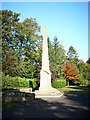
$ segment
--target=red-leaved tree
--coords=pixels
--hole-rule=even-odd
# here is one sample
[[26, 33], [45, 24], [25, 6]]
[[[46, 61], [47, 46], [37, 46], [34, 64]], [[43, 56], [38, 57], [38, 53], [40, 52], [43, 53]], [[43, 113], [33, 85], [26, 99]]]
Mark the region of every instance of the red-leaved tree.
[[68, 62], [64, 65], [64, 69], [65, 77], [67, 81], [67, 85], [69, 86], [69, 80], [78, 80], [79, 78], [79, 72], [75, 65], [74, 65], [69, 62]]

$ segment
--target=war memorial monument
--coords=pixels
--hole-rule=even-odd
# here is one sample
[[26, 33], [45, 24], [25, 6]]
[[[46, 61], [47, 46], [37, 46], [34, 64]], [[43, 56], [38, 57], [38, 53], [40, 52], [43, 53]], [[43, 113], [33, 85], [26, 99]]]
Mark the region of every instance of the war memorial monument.
[[46, 26], [44, 26], [43, 39], [42, 54], [42, 67], [40, 73], [40, 85], [39, 90], [36, 90], [35, 92], [35, 96], [36, 98], [43, 97], [59, 97], [63, 95], [63, 93], [62, 93], [56, 89], [51, 86], [51, 73], [49, 67], [49, 59], [48, 50], [47, 35], [47, 30]]

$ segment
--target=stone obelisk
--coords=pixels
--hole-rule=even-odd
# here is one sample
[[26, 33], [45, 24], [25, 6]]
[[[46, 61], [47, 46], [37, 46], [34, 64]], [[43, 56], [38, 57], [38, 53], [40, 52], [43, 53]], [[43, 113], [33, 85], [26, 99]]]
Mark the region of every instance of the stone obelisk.
[[60, 96], [60, 91], [59, 91], [54, 88], [52, 88], [51, 83], [51, 73], [49, 67], [49, 61], [48, 50], [47, 35], [47, 29], [45, 25], [44, 27], [43, 37], [43, 41], [42, 56], [42, 68], [40, 72], [40, 85], [39, 90], [37, 90], [35, 91], [35, 95], [39, 97], [40, 96]]
[[42, 56], [42, 68], [40, 74], [40, 89], [46, 89], [51, 87], [51, 73], [49, 69], [49, 61], [48, 50], [47, 37], [47, 33], [46, 29], [47, 31], [46, 26], [44, 26], [43, 39], [43, 43]]

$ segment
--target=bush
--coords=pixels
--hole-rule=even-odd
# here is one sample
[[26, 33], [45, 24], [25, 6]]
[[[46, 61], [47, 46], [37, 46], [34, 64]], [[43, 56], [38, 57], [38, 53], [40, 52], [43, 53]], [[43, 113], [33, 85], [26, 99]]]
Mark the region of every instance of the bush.
[[81, 85], [86, 85], [84, 86], [88, 85], [88, 80], [82, 79], [81, 81]]
[[29, 88], [29, 79], [22, 78], [18, 77], [12, 77], [8, 75], [6, 77], [2, 72], [2, 89], [6, 89], [19, 88]]
[[73, 84], [76, 85], [80, 85], [81, 84], [80, 80], [72, 80]]
[[51, 81], [54, 82], [55, 80], [60, 78], [60, 75], [56, 74], [57, 75], [53, 74], [51, 76]]
[[61, 88], [66, 86], [66, 80], [64, 79], [57, 79], [56, 81], [52, 82], [52, 87], [57, 88]]
[[36, 81], [33, 79], [31, 79], [30, 82], [30, 87], [34, 88], [35, 90], [38, 86], [37, 81]]

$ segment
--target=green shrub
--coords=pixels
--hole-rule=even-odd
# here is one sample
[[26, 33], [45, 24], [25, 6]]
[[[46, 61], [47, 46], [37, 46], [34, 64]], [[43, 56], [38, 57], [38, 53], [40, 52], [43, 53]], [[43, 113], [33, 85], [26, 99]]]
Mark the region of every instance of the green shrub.
[[18, 77], [12, 77], [8, 75], [6, 77], [2, 72], [2, 89], [6, 89], [17, 88], [29, 88], [29, 79], [22, 78]]
[[82, 79], [81, 81], [81, 85], [86, 85], [84, 86], [88, 85], [88, 80]]
[[30, 87], [31, 87], [35, 89], [38, 87], [37, 82], [33, 79], [29, 80], [31, 81], [30, 84], [31, 82]]
[[81, 73], [80, 76], [80, 77], [78, 81], [80, 81], [80, 85], [84, 85], [87, 86], [88, 84], [88, 80], [86, 78], [85, 79]]
[[57, 88], [61, 88], [66, 86], [66, 80], [64, 79], [57, 79], [56, 81], [52, 82], [52, 87]]
[[73, 80], [73, 82], [72, 80], [73, 84], [78, 85], [80, 85], [81, 81], [80, 83], [80, 80]]
[[90, 80], [87, 80], [87, 86], [90, 86]]
[[26, 87], [24, 88], [29, 88], [29, 79], [18, 77], [19, 87], [21, 88]]

